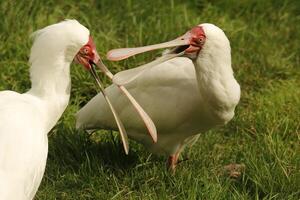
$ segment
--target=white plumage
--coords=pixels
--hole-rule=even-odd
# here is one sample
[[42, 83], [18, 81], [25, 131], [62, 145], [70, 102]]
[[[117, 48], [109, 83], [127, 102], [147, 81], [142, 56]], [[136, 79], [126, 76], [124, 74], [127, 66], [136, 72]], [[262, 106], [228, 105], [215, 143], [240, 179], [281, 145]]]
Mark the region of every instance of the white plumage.
[[72, 61], [77, 52], [89, 41], [89, 30], [74, 20], [70, 20], [49, 26], [35, 33], [35, 40], [31, 50], [30, 61], [31, 66], [30, 71], [32, 86], [28, 92], [21, 94], [11, 91], [4, 91], [0, 92], [0, 200], [32, 200], [40, 184], [45, 168], [48, 149], [48, 145], [47, 134], [56, 123], [67, 106], [69, 99], [71, 86], [69, 68]]
[[[125, 84], [125, 86], [141, 105], [153, 120], [157, 128], [158, 136], [157, 143], [153, 143], [148, 135], [141, 121], [126, 98], [124, 98], [115, 85], [109, 86], [106, 91], [116, 108], [128, 132], [129, 137], [140, 142], [153, 152], [161, 154], [169, 155], [169, 164], [174, 169], [180, 152], [187, 143], [194, 140], [197, 134], [202, 133], [216, 126], [226, 124], [234, 115], [234, 111], [240, 97], [240, 87], [233, 75], [231, 64], [231, 59], [230, 44], [224, 32], [219, 28], [211, 24], [201, 24], [175, 41], [182, 41], [188, 39], [189, 49], [185, 48], [187, 57], [178, 57], [154, 66], [145, 67], [147, 69], [137, 68], [131, 69], [120, 73], [116, 75], [116, 82], [123, 79], [138, 76], [130, 82]], [[77, 113], [77, 127], [81, 127], [85, 129], [98, 129], [103, 128], [117, 130], [113, 117], [106, 103], [101, 95], [97, 95]], [[120, 49], [115, 51], [109, 52], [108, 57], [113, 60], [122, 59], [141, 52], [151, 50], [147, 47], [140, 47], [135, 53], [134, 48], [126, 49]], [[171, 43], [163, 43], [169, 46], [173, 44], [175, 40]], [[181, 48], [177, 48], [169, 52], [175, 52]], [[157, 45], [155, 47], [162, 47], [162, 45]], [[125, 55], [127, 51], [129, 55]], [[140, 73], [143, 69], [144, 73]]]

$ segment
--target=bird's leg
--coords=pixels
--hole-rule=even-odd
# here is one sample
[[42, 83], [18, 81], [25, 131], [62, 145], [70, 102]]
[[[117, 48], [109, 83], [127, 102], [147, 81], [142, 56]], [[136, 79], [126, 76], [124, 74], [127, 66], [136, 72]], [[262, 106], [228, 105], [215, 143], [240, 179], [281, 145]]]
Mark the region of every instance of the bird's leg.
[[167, 163], [167, 166], [169, 170], [173, 173], [175, 172], [176, 164], [177, 166], [178, 156], [177, 157], [176, 153], [174, 154], [169, 156]]
[[175, 155], [177, 155], [177, 164], [181, 163], [181, 162], [189, 160], [189, 158], [186, 158], [178, 161], [180, 153], [183, 151], [184, 147], [188, 145], [189, 146], [191, 146], [195, 144], [195, 143], [198, 139], [200, 135], [194, 135], [196, 136], [192, 136], [184, 140], [184, 142], [182, 142], [180, 146]]
[[183, 146], [182, 143], [178, 149], [175, 154], [169, 156], [167, 164], [168, 164], [168, 168], [172, 171], [173, 174], [175, 171], [175, 169], [178, 163], [178, 161], [180, 154], [183, 149]]

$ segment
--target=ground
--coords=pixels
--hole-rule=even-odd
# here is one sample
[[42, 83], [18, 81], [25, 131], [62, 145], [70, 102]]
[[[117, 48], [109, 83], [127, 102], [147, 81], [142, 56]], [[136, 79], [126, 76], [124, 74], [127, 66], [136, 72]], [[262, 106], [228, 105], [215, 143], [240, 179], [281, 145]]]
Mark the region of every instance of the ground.
[[[113, 63], [106, 60], [105, 55], [109, 49], [128, 46], [138, 46], [170, 40], [184, 33], [192, 26], [206, 22], [214, 23], [223, 29], [231, 42], [232, 52], [232, 63], [236, 78], [241, 85], [242, 95], [233, 120], [225, 126], [202, 134], [194, 146], [185, 150], [182, 156], [189, 159], [180, 163], [175, 174], [170, 174], [165, 167], [165, 157], [155, 156], [134, 141], [130, 141], [131, 150], [129, 156], [125, 156], [117, 133], [102, 130], [91, 136], [76, 130], [74, 113], [96, 94], [96, 88], [90, 75], [79, 65], [72, 64], [72, 92], [70, 104], [59, 122], [49, 135], [49, 152], [47, 168], [35, 200], [46, 200], [124, 199], [300, 199], [300, 71], [300, 3], [296, 0], [282, 1], [260, 0], [228, 1], [215, 0], [211, 2], [207, 0], [154, 0], [150, 1], [142, 0], [97, 0], [77, 1], [41, 0], [15, 1], [1, 0], [0, 8], [0, 90], [9, 89], [24, 93], [30, 86], [28, 58], [32, 42], [29, 35], [35, 30], [67, 18], [75, 18], [90, 29], [98, 50], [104, 61], [114, 73], [129, 68], [135, 67], [154, 59], [160, 52], [147, 53], [122, 62]], [[244, 166], [244, 170], [235, 178], [224, 171], [224, 166], [236, 163]], [[106, 85], [111, 84], [107, 78], [102, 77]]]

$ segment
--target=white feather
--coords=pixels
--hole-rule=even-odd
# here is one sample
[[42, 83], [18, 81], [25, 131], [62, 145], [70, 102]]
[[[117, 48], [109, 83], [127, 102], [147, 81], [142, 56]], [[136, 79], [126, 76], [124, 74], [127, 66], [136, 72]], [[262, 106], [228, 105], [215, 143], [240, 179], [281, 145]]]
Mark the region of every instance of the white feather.
[[48, 143], [47, 134], [56, 123], [67, 106], [70, 94], [70, 81], [69, 66], [78, 50], [88, 42], [89, 35], [89, 31], [75, 20], [68, 20], [60, 23], [49, 26], [39, 31], [35, 35], [35, 40], [31, 50], [30, 61], [31, 65], [30, 72], [32, 87], [28, 92], [21, 94], [11, 91], [4, 91], [0, 92], [0, 200], [32, 200], [40, 184], [45, 168], [48, 149]]

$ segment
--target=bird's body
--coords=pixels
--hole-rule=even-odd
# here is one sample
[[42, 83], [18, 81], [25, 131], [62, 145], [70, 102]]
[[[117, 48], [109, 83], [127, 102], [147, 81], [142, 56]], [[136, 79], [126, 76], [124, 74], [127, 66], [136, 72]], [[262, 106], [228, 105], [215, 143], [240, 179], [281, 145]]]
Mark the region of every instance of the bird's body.
[[[187, 142], [190, 142], [199, 133], [204, 132], [216, 126], [226, 124], [234, 115], [234, 110], [240, 98], [240, 89], [239, 85], [234, 78], [231, 63], [230, 47], [229, 42], [223, 31], [217, 28], [220, 38], [208, 38], [198, 57], [193, 63], [191, 59], [184, 57], [177, 57], [148, 69], [134, 80], [125, 86], [141, 105], [153, 120], [157, 128], [158, 134], [157, 143], [153, 143], [148, 135], [141, 121], [134, 112], [132, 107], [127, 100], [120, 93], [115, 85], [109, 86], [106, 90], [117, 110], [128, 131], [128, 136], [140, 142], [153, 152], [161, 154], [174, 155], [179, 153]], [[116, 126], [106, 103], [101, 95], [97, 95], [77, 113], [77, 127], [82, 127], [85, 129], [96, 129], [103, 128], [116, 130]], [[133, 76], [140, 70], [135, 68], [127, 71], [128, 77]], [[213, 25], [209, 28], [216, 29]]]
[[[8, 91], [0, 92], [0, 110], [1, 114], [0, 119], [0, 161], [1, 165], [0, 172], [0, 195], [1, 199], [28, 199], [29, 196], [32, 199], [41, 181], [45, 167], [46, 162], [48, 145], [47, 140], [47, 134], [45, 134], [45, 127], [42, 127], [40, 121], [42, 114], [39, 107], [41, 105], [38, 99], [30, 95], [17, 93]], [[32, 179], [28, 179], [28, 177], [33, 177]]]
[[[153, 152], [170, 155], [176, 152], [182, 142], [189, 137], [209, 129], [217, 125], [223, 124], [233, 116], [228, 116], [228, 118], [219, 119], [213, 116], [209, 116], [210, 111], [206, 109], [204, 100], [199, 93], [194, 64], [190, 59], [182, 57], [178, 57], [158, 65], [150, 69], [145, 73], [126, 85], [125, 86], [150, 116], [156, 125], [159, 134], [157, 143], [153, 143], [146, 131], [141, 121], [126, 98], [122, 94], [115, 85], [109, 86], [106, 90], [128, 131], [129, 137], [141, 142]], [[102, 95], [97, 95], [84, 107], [78, 113], [77, 127], [83, 126], [86, 129], [96, 129], [103, 128], [117, 130], [113, 117]]]
[[46, 164], [48, 148], [48, 143], [47, 134], [54, 126], [62, 114], [68, 104], [70, 93], [70, 78], [69, 67], [74, 57], [81, 47], [88, 42], [89, 36], [89, 31], [75, 20], [70, 20], [49, 26], [37, 32], [33, 46], [31, 50], [30, 61], [31, 65], [30, 72], [32, 87], [28, 92], [21, 94], [11, 91], [4, 91], [0, 92], [0, 200], [29, 200], [33, 199], [42, 179]]

